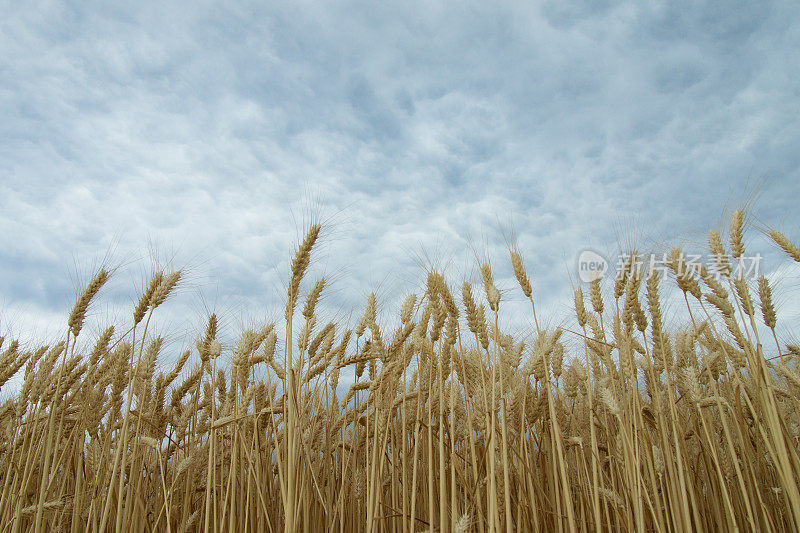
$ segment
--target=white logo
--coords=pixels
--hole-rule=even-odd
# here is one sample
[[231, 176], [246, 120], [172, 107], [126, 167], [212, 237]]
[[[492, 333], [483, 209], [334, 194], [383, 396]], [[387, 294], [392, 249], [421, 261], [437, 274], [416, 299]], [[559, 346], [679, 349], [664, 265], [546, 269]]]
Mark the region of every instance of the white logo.
[[596, 279], [602, 278], [608, 269], [608, 263], [603, 256], [591, 250], [584, 250], [579, 254], [577, 264], [578, 275], [581, 281], [585, 283], [589, 283]]

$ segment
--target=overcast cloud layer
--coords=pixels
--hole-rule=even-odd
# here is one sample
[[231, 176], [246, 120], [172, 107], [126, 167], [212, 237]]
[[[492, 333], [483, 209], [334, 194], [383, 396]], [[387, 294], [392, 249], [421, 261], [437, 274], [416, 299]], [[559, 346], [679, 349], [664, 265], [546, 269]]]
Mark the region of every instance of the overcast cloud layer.
[[[419, 290], [425, 254], [447, 267], [455, 280], [470, 275], [475, 253], [493, 258], [503, 289], [513, 290], [505, 239], [515, 239], [531, 271], [540, 305], [557, 322], [569, 307], [575, 255], [587, 246], [610, 253], [620, 238], [651, 243], [698, 242], [729, 208], [757, 197], [751, 222], [778, 226], [797, 241], [800, 236], [800, 70], [800, 18], [796, 2], [637, 2], [451, 3], [404, 2], [235, 2], [215, 3], [2, 2], [0, 22], [0, 332], [39, 337], [62, 331], [76, 292], [110, 249], [111, 264], [125, 263], [94, 316], [101, 323], [119, 310], [125, 320], [146, 279], [153, 249], [176, 268], [190, 266], [182, 302], [165, 311], [175, 326], [201, 328], [205, 309], [225, 309], [232, 322], [262, 319], [280, 308], [290, 255], [310, 212], [331, 222], [314, 273], [335, 276], [334, 290], [325, 302], [329, 309], [359, 307], [370, 290], [377, 290], [389, 311], [407, 290]], [[751, 229], [751, 245], [769, 255], [763, 238]], [[767, 267], [776, 268], [784, 259], [768, 255]]]

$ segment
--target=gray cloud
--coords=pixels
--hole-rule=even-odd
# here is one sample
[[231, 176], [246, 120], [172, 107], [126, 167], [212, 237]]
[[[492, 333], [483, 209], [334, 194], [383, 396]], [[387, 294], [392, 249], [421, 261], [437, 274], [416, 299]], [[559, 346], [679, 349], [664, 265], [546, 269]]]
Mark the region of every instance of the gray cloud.
[[[794, 206], [799, 195], [800, 79], [788, 65], [800, 62], [800, 19], [792, 2], [652, 4], [606, 2], [480, 5], [421, 3], [316, 2], [114, 6], [103, 4], [42, 4], [2, 8], [0, 30], [0, 225], [0, 290], [6, 315], [65, 317], [78, 282], [70, 269], [111, 249], [118, 260], [148, 262], [148, 241], [180, 265], [192, 265], [193, 281], [205, 300], [259, 317], [279, 304], [291, 249], [311, 205], [335, 222], [317, 272], [339, 273], [328, 307], [357, 306], [373, 287], [392, 305], [422, 277], [413, 255], [421, 250], [442, 257], [457, 277], [470, 273], [474, 250], [493, 258], [508, 290], [514, 287], [504, 248], [511, 226], [531, 268], [542, 306], [557, 315], [570, 306], [569, 278], [575, 254], [586, 245], [614, 251], [616, 238], [638, 235], [644, 240], [699, 239], [726, 208], [744, 201], [764, 176], [769, 179], [755, 207], [761, 223], [779, 225], [795, 236], [800, 223]], [[137, 298], [131, 276], [120, 279], [115, 302]]]

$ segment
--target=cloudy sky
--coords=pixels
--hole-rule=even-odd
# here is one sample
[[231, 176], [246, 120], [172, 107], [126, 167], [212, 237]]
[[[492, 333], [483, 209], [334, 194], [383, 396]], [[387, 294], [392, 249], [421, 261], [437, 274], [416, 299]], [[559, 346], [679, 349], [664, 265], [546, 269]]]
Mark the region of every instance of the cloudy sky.
[[[98, 324], [128, 315], [153, 263], [187, 270], [186, 281], [176, 302], [165, 310], [165, 332], [201, 327], [207, 309], [221, 312], [233, 329], [278, 314], [292, 249], [311, 215], [328, 222], [313, 274], [332, 276], [335, 284], [324, 304], [342, 317], [375, 289], [389, 313], [407, 291], [418, 290], [429, 262], [447, 269], [454, 280], [472, 276], [475, 256], [491, 258], [510, 301], [516, 298], [505, 246], [514, 242], [525, 257], [542, 310], [556, 323], [569, 311], [575, 256], [586, 247], [615, 254], [617, 241], [651, 244], [697, 243], [739, 204], [753, 208], [749, 244], [767, 256], [766, 268], [780, 268], [783, 258], [771, 254], [757, 227], [776, 226], [800, 241], [800, 69], [800, 16], [796, 2], [345, 2], [232, 2], [218, 3], [0, 2], [0, 307], [0, 333], [36, 337], [60, 334], [76, 294], [103, 260], [119, 269], [92, 315]], [[797, 281], [789, 279], [787, 292], [797, 294]]]

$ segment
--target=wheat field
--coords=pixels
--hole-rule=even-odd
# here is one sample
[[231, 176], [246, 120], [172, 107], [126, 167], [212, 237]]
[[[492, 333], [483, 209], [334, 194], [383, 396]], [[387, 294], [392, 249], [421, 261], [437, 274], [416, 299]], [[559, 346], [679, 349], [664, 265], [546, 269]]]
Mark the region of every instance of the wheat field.
[[[795, 531], [800, 527], [799, 454], [800, 347], [780, 342], [770, 279], [748, 280], [734, 268], [742, 260], [747, 216], [736, 210], [724, 235], [710, 231], [707, 248], [716, 261], [714, 270], [686, 262], [680, 249], [670, 251], [667, 273], [635, 268], [637, 252], [631, 252], [619, 276], [574, 290], [575, 327], [546, 327], [536, 312], [536, 292], [518, 251], [509, 250], [519, 296], [529, 301], [531, 335], [503, 331], [500, 326], [509, 292], [497, 289], [489, 262], [478, 263], [480, 282], [451, 283], [443, 272], [429, 271], [420, 295], [409, 294], [396, 316], [383, 316], [373, 293], [354, 324], [317, 321], [316, 307], [330, 283], [307, 276], [322, 227], [312, 223], [291, 261], [283, 325], [243, 331], [234, 347], [224, 349], [218, 337], [219, 319], [212, 313], [192, 351], [165, 354], [164, 339], [147, 330], [152, 316], [181, 282], [181, 272], [156, 272], [129, 317], [90, 340], [81, 335], [88, 308], [111, 274], [101, 268], [70, 312], [64, 342], [30, 349], [7, 337], [0, 340], [0, 385], [19, 383], [0, 408], [0, 531], [391, 531], [523, 532], [532, 531]], [[662, 305], [667, 291], [680, 297], [687, 323], [668, 327]], [[787, 260], [800, 261], [800, 249], [778, 230], [765, 231]]]

